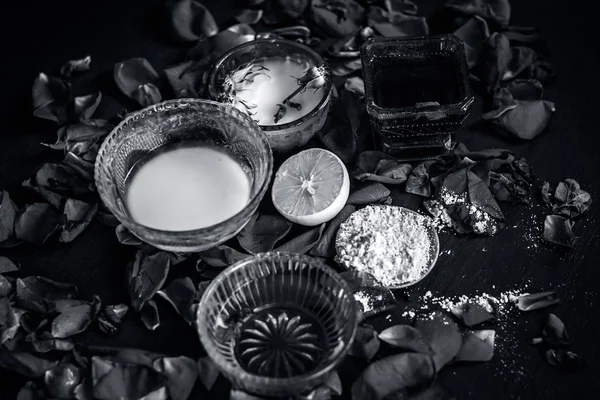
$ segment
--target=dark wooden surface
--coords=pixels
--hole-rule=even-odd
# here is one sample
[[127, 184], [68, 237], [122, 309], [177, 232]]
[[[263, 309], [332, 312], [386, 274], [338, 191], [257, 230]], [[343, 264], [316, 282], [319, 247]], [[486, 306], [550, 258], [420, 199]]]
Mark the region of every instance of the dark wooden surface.
[[[497, 334], [498, 349], [493, 360], [483, 365], [454, 366], [443, 371], [439, 378], [461, 399], [537, 399], [598, 398], [600, 391], [600, 271], [599, 221], [600, 172], [598, 115], [600, 108], [600, 61], [597, 43], [597, 24], [586, 3], [573, 1], [518, 0], [513, 2], [513, 24], [538, 26], [547, 40], [552, 62], [558, 73], [557, 81], [545, 87], [545, 97], [556, 102], [557, 111], [548, 130], [532, 142], [508, 141], [488, 132], [474, 129], [461, 133], [461, 140], [474, 150], [489, 147], [509, 148], [529, 160], [536, 174], [554, 184], [565, 177], [576, 178], [596, 199], [588, 215], [573, 228], [580, 241], [572, 252], [559, 252], [539, 242], [532, 243], [528, 236], [543, 224], [544, 212], [539, 208], [507, 207], [508, 228], [494, 238], [472, 239], [441, 235], [441, 247], [443, 252], [433, 273], [410, 291], [410, 303], [418, 304], [419, 297], [429, 290], [436, 296], [475, 295], [484, 291], [492, 295], [519, 288], [529, 291], [556, 290], [564, 301], [553, 310], [566, 324], [574, 340], [573, 350], [586, 357], [589, 366], [577, 375], [558, 372], [546, 364], [539, 350], [528, 345], [527, 340], [538, 333], [545, 312], [508, 315]], [[35, 76], [42, 71], [55, 75], [64, 61], [91, 54], [93, 69], [78, 81], [75, 89], [83, 94], [100, 89], [106, 97], [99, 113], [108, 116], [118, 111], [121, 97], [112, 82], [112, 68], [115, 63], [131, 57], [146, 57], [158, 70], [184, 58], [186, 46], [170, 41], [161, 18], [160, 0], [140, 0], [92, 2], [66, 1], [57, 2], [25, 0], [1, 6], [0, 25], [2, 41], [0, 131], [0, 187], [18, 193], [17, 187], [43, 163], [58, 156], [38, 143], [55, 140], [55, 125], [32, 117], [30, 90]], [[112, 230], [94, 223], [72, 244], [52, 244], [39, 248], [25, 246], [0, 252], [21, 264], [24, 274], [34, 274], [77, 284], [85, 295], [99, 294], [106, 304], [128, 301], [125, 287], [124, 267], [133, 255], [133, 249], [120, 245]], [[126, 346], [197, 357], [202, 354], [196, 333], [160, 300], [162, 326], [155, 332], [148, 332], [132, 317], [127, 318], [118, 336], [111, 338], [89, 332], [83, 339], [90, 342]], [[346, 396], [361, 363], [349, 360], [341, 371]], [[225, 6], [229, 1], [207, 2], [219, 20], [224, 21], [230, 8]], [[389, 318], [379, 317], [373, 323], [380, 327], [403, 320], [400, 309]], [[193, 266], [185, 264], [173, 271], [172, 276], [194, 274]], [[418, 1], [424, 14], [431, 12], [439, 1]], [[209, 398], [226, 398], [227, 385], [221, 378], [218, 391]], [[0, 399], [13, 397], [3, 387]], [[399, 197], [396, 201], [402, 205], [406, 199]]]

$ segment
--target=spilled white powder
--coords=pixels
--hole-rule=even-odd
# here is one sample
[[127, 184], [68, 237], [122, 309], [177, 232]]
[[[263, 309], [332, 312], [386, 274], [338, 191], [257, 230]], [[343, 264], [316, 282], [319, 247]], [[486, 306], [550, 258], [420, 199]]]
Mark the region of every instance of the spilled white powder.
[[423, 277], [429, 269], [431, 243], [429, 228], [430, 218], [421, 215], [396, 206], [368, 206], [360, 210], [354, 212], [339, 228], [336, 239], [336, 261], [347, 268], [368, 272], [384, 286], [395, 286], [416, 281]]
[[359, 290], [353, 294], [355, 301], [360, 302], [363, 307], [363, 312], [366, 313], [373, 311], [375, 306], [375, 301], [381, 301], [384, 297], [380, 294], [374, 296]]

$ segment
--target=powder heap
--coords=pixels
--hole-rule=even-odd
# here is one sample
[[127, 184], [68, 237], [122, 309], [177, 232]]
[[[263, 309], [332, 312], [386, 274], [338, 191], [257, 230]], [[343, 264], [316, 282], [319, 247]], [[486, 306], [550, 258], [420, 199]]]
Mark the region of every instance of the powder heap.
[[336, 239], [336, 261], [350, 269], [354, 269], [369, 273], [384, 286], [391, 287], [416, 281], [423, 277], [429, 269], [432, 242], [430, 238], [430, 219], [424, 216], [396, 206], [369, 206], [354, 212], [339, 228]]

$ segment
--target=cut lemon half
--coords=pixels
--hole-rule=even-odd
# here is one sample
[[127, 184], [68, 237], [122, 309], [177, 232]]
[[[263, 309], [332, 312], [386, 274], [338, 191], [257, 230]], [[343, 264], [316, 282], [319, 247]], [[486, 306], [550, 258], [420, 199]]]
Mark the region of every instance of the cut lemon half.
[[348, 172], [343, 162], [333, 153], [323, 149], [315, 148], [302, 151], [286, 160], [280, 167], [276, 173], [272, 189], [272, 201], [277, 210], [288, 220], [306, 226], [315, 226], [332, 219], [339, 213], [346, 203], [349, 195], [350, 183]]

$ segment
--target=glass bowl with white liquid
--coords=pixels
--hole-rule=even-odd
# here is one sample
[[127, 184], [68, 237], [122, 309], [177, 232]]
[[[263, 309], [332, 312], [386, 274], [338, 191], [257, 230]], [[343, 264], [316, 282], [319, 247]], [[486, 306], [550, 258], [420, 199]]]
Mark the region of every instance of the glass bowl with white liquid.
[[[272, 150], [277, 154], [287, 153], [306, 144], [323, 126], [326, 120], [333, 93], [333, 83], [328, 69], [322, 57], [312, 49], [298, 42], [282, 39], [258, 39], [237, 46], [222, 56], [215, 65], [208, 78], [208, 88], [211, 98], [232, 104], [251, 115], [268, 137]], [[322, 86], [317, 89], [314, 84], [302, 90], [286, 101], [298, 88], [309, 70], [313, 71], [319, 67], [324, 71]]]
[[355, 336], [358, 322], [356, 304], [350, 287], [338, 273], [318, 259], [304, 255], [270, 252], [256, 255], [232, 265], [219, 274], [211, 283], [201, 298], [196, 317], [196, 326], [203, 347], [222, 373], [230, 380], [235, 388], [260, 396], [297, 396], [310, 391], [325, 382], [331, 372], [335, 370], [349, 350]]
[[238, 233], [256, 210], [268, 187], [273, 170], [273, 156], [264, 132], [244, 113], [231, 106], [212, 101], [196, 99], [177, 99], [159, 103], [128, 115], [105, 139], [97, 156], [95, 167], [95, 180], [99, 195], [106, 206], [124, 226], [140, 239], [162, 250], [177, 252], [199, 252], [223, 243]]

